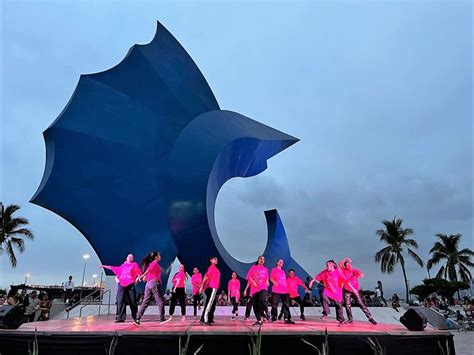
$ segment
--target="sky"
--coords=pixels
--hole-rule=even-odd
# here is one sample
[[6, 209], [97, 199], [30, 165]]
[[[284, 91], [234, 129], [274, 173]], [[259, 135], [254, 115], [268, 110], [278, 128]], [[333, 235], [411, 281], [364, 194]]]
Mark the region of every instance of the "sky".
[[[23, 282], [27, 272], [31, 284], [61, 284], [69, 274], [80, 281], [83, 270], [82, 254], [89, 253], [85, 281], [91, 283], [93, 274], [99, 274], [99, 259], [84, 237], [61, 217], [29, 202], [43, 175], [45, 151], [42, 133], [61, 112], [71, 96], [81, 74], [103, 71], [119, 63], [132, 45], [148, 43], [153, 37], [157, 19], [176, 37], [201, 69], [222, 108], [240, 113], [298, 138], [299, 142], [270, 160], [266, 171], [256, 177], [231, 179], [221, 188], [216, 207], [216, 224], [222, 243], [234, 257], [247, 262], [255, 260], [265, 247], [267, 233], [263, 210], [277, 208], [284, 223], [293, 257], [311, 274], [316, 274], [328, 259], [353, 258], [354, 266], [366, 272], [361, 286], [372, 290], [377, 280], [383, 280], [386, 293], [403, 292], [403, 278], [399, 268], [391, 275], [381, 274], [373, 255], [384, 246], [375, 234], [385, 219], [402, 218], [404, 226], [412, 228], [419, 245], [418, 254], [427, 261], [436, 233], [463, 234], [461, 247], [473, 248], [472, 9], [471, 1], [295, 1], [147, 2], [97, 1], [3, 1], [1, 5], [1, 33], [0, 202], [22, 206], [18, 214], [28, 218], [36, 240], [26, 242], [26, 252], [17, 255], [19, 265], [12, 270], [5, 255], [0, 256], [0, 287]], [[410, 287], [427, 277], [427, 270], [409, 261], [407, 267]]]

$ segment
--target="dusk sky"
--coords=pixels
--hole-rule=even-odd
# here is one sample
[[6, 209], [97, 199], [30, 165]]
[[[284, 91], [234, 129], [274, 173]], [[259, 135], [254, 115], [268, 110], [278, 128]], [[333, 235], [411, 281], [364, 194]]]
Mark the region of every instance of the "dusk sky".
[[[366, 272], [361, 288], [372, 289], [378, 279], [384, 282], [386, 293], [403, 292], [403, 279], [399, 268], [391, 275], [382, 275], [373, 255], [384, 246], [375, 234], [383, 219], [402, 218], [406, 227], [413, 228], [419, 245], [418, 254], [426, 261], [436, 233], [463, 234], [461, 247], [473, 247], [472, 15], [472, 1], [295, 1], [145, 2], [98, 1], [13, 1], [3, 0], [1, 25], [1, 112], [0, 199], [3, 203], [21, 205], [19, 216], [27, 217], [36, 239], [26, 242], [26, 252], [17, 255], [19, 265], [12, 270], [5, 255], [0, 256], [0, 287], [23, 283], [25, 273], [31, 274], [28, 284], [61, 284], [70, 273], [79, 282], [82, 275], [82, 253], [90, 253], [85, 280], [90, 283], [100, 261], [84, 237], [70, 224], [50, 211], [29, 203], [42, 178], [45, 160], [45, 151], [42, 133], [62, 111], [72, 94], [81, 74], [103, 71], [119, 63], [132, 45], [148, 43], [154, 36], [157, 19], [173, 34], [195, 61], [210, 85], [222, 109], [235, 111], [296, 137], [299, 142], [270, 160], [267, 170], [254, 178], [235, 178], [225, 184], [219, 194], [216, 210], [217, 228], [224, 245], [234, 257], [247, 262], [255, 260], [265, 247], [267, 233], [263, 210], [277, 208], [285, 226], [293, 257], [312, 275], [323, 269], [325, 260], [352, 257], [355, 266]], [[411, 287], [427, 276], [427, 271], [409, 260], [407, 271]]]

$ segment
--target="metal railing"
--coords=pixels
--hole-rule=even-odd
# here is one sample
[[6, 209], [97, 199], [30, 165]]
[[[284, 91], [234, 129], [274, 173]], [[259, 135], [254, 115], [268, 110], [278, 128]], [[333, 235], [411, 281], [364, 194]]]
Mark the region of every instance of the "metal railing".
[[[85, 306], [93, 304], [95, 304], [99, 301], [99, 308], [98, 315], [100, 315], [103, 299], [106, 294], [108, 294], [107, 314], [110, 314], [111, 290], [106, 290], [105, 292], [101, 292], [104, 291], [102, 289], [98, 289], [87, 296], [83, 299], [72, 305], [67, 308], [66, 309], [67, 314], [67, 318], [69, 318], [69, 314], [72, 309], [81, 304], [82, 304], [81, 308], [79, 310], [79, 317], [83, 316], [82, 315], [82, 310]], [[95, 297], [91, 297], [98, 292], [99, 292], [99, 295]]]

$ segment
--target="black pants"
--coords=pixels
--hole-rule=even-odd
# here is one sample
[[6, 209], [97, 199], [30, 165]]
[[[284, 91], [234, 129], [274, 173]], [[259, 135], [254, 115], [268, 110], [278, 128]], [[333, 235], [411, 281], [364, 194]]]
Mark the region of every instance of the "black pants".
[[250, 317], [251, 310], [253, 306], [253, 297], [250, 297], [250, 295], [247, 299], [245, 314], [245, 315], [246, 318]]
[[178, 300], [181, 308], [181, 315], [184, 316], [186, 315], [185, 293], [185, 289], [184, 287], [176, 288], [175, 292], [172, 293], [170, 304], [169, 314], [172, 315], [174, 314], [175, 307], [176, 303]]
[[235, 314], [233, 313], [238, 313], [238, 302], [235, 297], [231, 297], [230, 300], [230, 301], [233, 306], [232, 313]]
[[217, 300], [217, 289], [211, 288], [207, 288], [205, 291], [206, 296], [206, 300], [203, 313], [202, 312], [201, 320], [202, 322], [209, 323], [213, 321], [214, 319], [214, 314], [216, 306]]
[[126, 299], [128, 295], [129, 304], [133, 320], [136, 319], [137, 311], [137, 304], [134, 283], [132, 283], [127, 286], [123, 286], [119, 284], [117, 286], [117, 295], [116, 299], [117, 305], [116, 320], [123, 321], [126, 319]]
[[368, 319], [372, 317], [370, 312], [367, 307], [362, 300], [359, 294], [345, 289], [343, 289], [343, 295], [344, 307], [346, 310], [348, 320], [352, 320], [353, 318], [351, 308], [351, 299], [353, 298], [356, 302], [357, 306], [361, 309]]
[[281, 313], [283, 313], [285, 321], [286, 320], [290, 320], [291, 316], [289, 308], [289, 294], [272, 293], [272, 297], [271, 314], [272, 319], [275, 320], [277, 319], [278, 311], [277, 307], [280, 300], [282, 301], [282, 304]]
[[[300, 315], [303, 316], [304, 314], [304, 305], [303, 301], [300, 296], [295, 297], [291, 298], [288, 295], [289, 299], [288, 303], [289, 305], [292, 300], [299, 305], [300, 309]], [[284, 315], [283, 308], [283, 306], [280, 313], [280, 318]]]
[[70, 304], [71, 302], [72, 289], [66, 289], [65, 292], [64, 299], [64, 303], [69, 300]]
[[155, 298], [156, 305], [158, 309], [158, 315], [160, 320], [164, 319], [163, 304], [163, 293], [160, 281], [154, 279], [146, 282], [144, 295], [143, 300], [138, 310], [137, 319], [140, 319], [143, 315], [146, 309], [149, 305], [153, 296], [154, 300]]
[[203, 296], [198, 293], [197, 292], [194, 296], [193, 294], [193, 306], [194, 316], [197, 316], [197, 308], [201, 300], [202, 297]]
[[257, 319], [257, 321], [260, 321], [262, 317], [267, 317], [268, 313], [268, 309], [267, 298], [268, 291], [264, 289], [263, 289], [253, 295], [253, 306], [255, 315]]
[[[342, 305], [342, 301], [337, 301], [333, 299], [331, 300], [335, 303], [336, 311], [336, 318], [339, 322], [343, 322], [344, 320]], [[323, 315], [328, 315], [330, 312], [330, 299], [327, 295], [323, 294], [323, 300], [322, 298], [323, 308]]]

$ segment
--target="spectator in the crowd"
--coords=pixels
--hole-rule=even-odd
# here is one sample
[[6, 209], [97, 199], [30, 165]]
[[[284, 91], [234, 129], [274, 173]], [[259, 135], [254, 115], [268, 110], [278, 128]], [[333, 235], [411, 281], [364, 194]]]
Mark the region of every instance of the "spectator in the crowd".
[[467, 319], [470, 320], [474, 319], [473, 318], [473, 310], [472, 303], [469, 301], [467, 301], [464, 307], [464, 311]]
[[384, 297], [383, 290], [382, 282], [379, 280], [378, 282], [377, 280], [377, 285], [375, 288], [375, 296], [376, 300], [382, 301], [386, 307], [387, 305], [387, 303]]
[[28, 318], [28, 322], [33, 322], [35, 318], [36, 312], [39, 308], [39, 305], [40, 301], [37, 296], [37, 292], [33, 290], [29, 296], [29, 303], [25, 310], [25, 314]]
[[50, 315], [50, 311], [52, 304], [52, 300], [49, 299], [49, 296], [46, 292], [41, 295], [41, 299], [39, 305], [40, 315], [38, 319], [38, 321], [45, 321], [49, 320]]
[[7, 304], [11, 306], [15, 306], [19, 304], [19, 299], [17, 293], [17, 292], [12, 289], [11, 288], [7, 295]]
[[398, 312], [399, 312], [398, 308], [400, 308], [400, 300], [398, 295], [396, 294], [398, 293], [394, 293], [392, 297], [392, 307]]
[[223, 289], [218, 297], [218, 305], [221, 306], [226, 306], [228, 303], [228, 299], [227, 295]]
[[445, 322], [448, 329], [449, 330], [453, 330], [458, 328], [458, 325], [453, 320], [449, 318], [448, 314], [446, 314], [444, 315], [445, 319]]
[[170, 304], [170, 302], [172, 295], [170, 290], [168, 289], [167, 289], [163, 297], [164, 301], [165, 306]]
[[74, 290], [74, 286], [73, 277], [71, 276], [69, 276], [67, 281], [65, 282], [63, 286], [64, 294], [64, 303], [68, 303], [70, 300]]
[[26, 289], [22, 289], [19, 295], [18, 294], [19, 305], [22, 309], [24, 313], [26, 309], [29, 303], [29, 299], [27, 294], [27, 290]]

